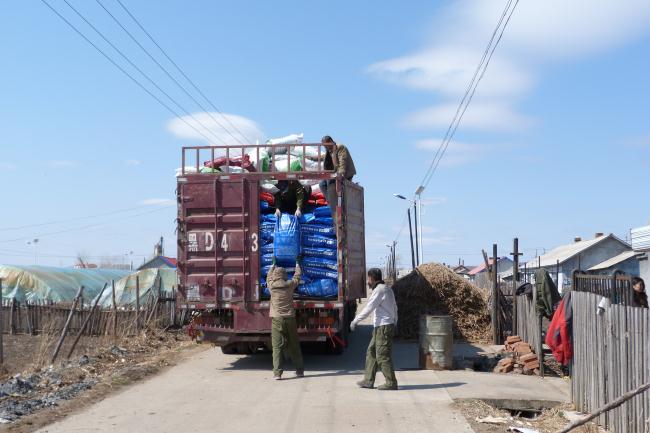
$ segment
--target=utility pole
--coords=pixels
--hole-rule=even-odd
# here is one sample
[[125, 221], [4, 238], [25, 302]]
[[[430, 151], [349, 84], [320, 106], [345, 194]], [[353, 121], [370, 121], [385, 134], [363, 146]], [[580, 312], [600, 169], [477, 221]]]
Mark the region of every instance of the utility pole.
[[417, 205], [417, 201], [413, 202], [415, 229], [415, 246], [416, 262], [416, 266], [419, 266], [421, 264], [420, 257], [420, 251], [419, 234], [418, 221], [419, 221]]
[[411, 207], [407, 208], [407, 212], [409, 223], [410, 244], [411, 250], [412, 268], [415, 269], [416, 267], [416, 262], [414, 250], [413, 234], [411, 222], [411, 215], [410, 208]]
[[501, 344], [501, 331], [499, 309], [500, 305], [500, 301], [498, 281], [498, 265], [497, 244], [493, 244], [493, 251], [492, 274], [493, 281], [492, 300], [492, 310], [493, 344], [497, 345]]
[[513, 238], [513, 251], [511, 254], [513, 257], [513, 274], [512, 297], [512, 331], [513, 335], [517, 335], [518, 330], [517, 327], [517, 320], [518, 316], [516, 291], [519, 284], [519, 256], [524, 254], [519, 252], [518, 238]]
[[396, 259], [396, 241], [393, 241], [392, 250], [393, 270], [393, 281], [394, 283], [397, 279]]

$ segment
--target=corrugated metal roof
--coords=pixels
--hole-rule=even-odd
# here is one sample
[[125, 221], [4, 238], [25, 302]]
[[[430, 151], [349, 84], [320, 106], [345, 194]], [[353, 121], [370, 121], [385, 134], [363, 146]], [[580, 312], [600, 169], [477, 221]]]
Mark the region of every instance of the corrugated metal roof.
[[631, 238], [632, 246], [634, 250], [641, 251], [650, 250], [650, 225], [642, 227], [636, 228], [631, 230]]
[[544, 267], [555, 266], [559, 260], [560, 265], [567, 260], [583, 252], [606, 239], [612, 238], [617, 240], [624, 244], [626, 243], [611, 233], [608, 235], [600, 236], [593, 239], [576, 242], [558, 247], [541, 256], [526, 263], [526, 267], [529, 269], [533, 269], [539, 266]]
[[602, 270], [607, 269], [618, 264], [627, 260], [635, 256], [637, 252], [633, 251], [626, 251], [622, 253], [592, 267], [587, 270], [591, 271]]

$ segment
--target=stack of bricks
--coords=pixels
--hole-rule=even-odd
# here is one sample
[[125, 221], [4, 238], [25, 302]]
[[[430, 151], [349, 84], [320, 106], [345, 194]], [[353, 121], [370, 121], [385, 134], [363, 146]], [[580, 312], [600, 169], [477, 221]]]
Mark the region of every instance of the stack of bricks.
[[511, 336], [507, 338], [505, 346], [506, 357], [500, 360], [494, 371], [498, 373], [511, 373], [530, 375], [540, 375], [538, 358], [529, 344], [525, 342], [518, 336]]

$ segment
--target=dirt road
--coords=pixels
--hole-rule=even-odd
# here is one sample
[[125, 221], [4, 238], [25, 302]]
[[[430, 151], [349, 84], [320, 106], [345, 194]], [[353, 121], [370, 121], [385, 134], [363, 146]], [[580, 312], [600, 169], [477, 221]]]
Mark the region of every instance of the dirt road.
[[[447, 390], [461, 383], [440, 383], [435, 372], [415, 370], [417, 358], [415, 345], [397, 344], [395, 350], [397, 376], [401, 390], [395, 392], [359, 389], [355, 385], [363, 368], [366, 345], [370, 337], [370, 326], [362, 326], [352, 335], [350, 347], [343, 356], [305, 355], [306, 371], [305, 379], [295, 379], [291, 370], [284, 373], [288, 380], [272, 381], [270, 354], [249, 356], [223, 355], [220, 350], [211, 348], [194, 355], [184, 362], [162, 374], [110, 397], [83, 411], [39, 431], [44, 433], [83, 432], [158, 433], [203, 432], [253, 433], [260, 432], [338, 432], [378, 433], [421, 432], [472, 433], [471, 429], [463, 417], [451, 408], [452, 402]], [[377, 385], [384, 382], [379, 373]]]

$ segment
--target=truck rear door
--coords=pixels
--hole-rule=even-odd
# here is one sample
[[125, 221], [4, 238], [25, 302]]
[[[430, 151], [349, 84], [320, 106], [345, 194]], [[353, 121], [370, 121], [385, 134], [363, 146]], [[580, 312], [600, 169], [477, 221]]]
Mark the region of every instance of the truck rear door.
[[345, 245], [345, 258], [344, 267], [345, 283], [347, 287], [346, 298], [350, 300], [366, 297], [365, 227], [364, 212], [364, 191], [362, 186], [345, 180], [344, 185], [344, 207], [343, 212], [346, 214], [344, 219], [346, 236]]
[[220, 302], [230, 302], [234, 303], [259, 300], [259, 200], [258, 183], [244, 178], [231, 179], [226, 176], [205, 178], [200, 176], [188, 176], [188, 180], [178, 185], [179, 213], [178, 254], [181, 271], [181, 284], [184, 289], [189, 302], [212, 304]]

